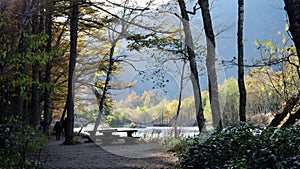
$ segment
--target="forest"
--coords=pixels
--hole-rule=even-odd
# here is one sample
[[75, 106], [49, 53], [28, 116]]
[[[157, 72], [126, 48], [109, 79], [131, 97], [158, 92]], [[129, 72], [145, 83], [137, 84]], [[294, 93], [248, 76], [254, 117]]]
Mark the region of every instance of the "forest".
[[[298, 55], [300, 51], [300, 0], [283, 0], [282, 10], [286, 12], [286, 25], [273, 37], [281, 40], [264, 39], [255, 41], [257, 56], [251, 58], [245, 55], [244, 22], [248, 18], [243, 15], [247, 9], [243, 0], [236, 0], [237, 16], [235, 36], [237, 48], [231, 48], [238, 54], [227, 60], [217, 57], [217, 36], [231, 29], [229, 24], [217, 29], [214, 24], [213, 8], [213, 1], [203, 0], [194, 1], [124, 0], [11, 0], [0, 2], [0, 74], [0, 125], [12, 128], [20, 128], [29, 134], [35, 129], [47, 136], [51, 135], [53, 124], [58, 121], [66, 123], [64, 144], [74, 144], [74, 127], [81, 121], [80, 125], [94, 124], [94, 132], [102, 122], [114, 127], [152, 123], [168, 126], [197, 126], [200, 133], [208, 127], [227, 130], [232, 127], [245, 128], [251, 123], [250, 128], [260, 127], [277, 128], [297, 125], [300, 114], [300, 59]], [[142, 79], [147, 83], [154, 85], [153, 90], [146, 90], [142, 93], [138, 93], [134, 90], [140, 82], [131, 78], [135, 74], [143, 76], [151, 68], [170, 72], [177, 84], [177, 91], [167, 91], [172, 84], [165, 76], [156, 71], [147, 79]], [[220, 67], [236, 67], [236, 76], [220, 81]], [[182, 152], [191, 150], [178, 148], [181, 167], [198, 166], [198, 164], [190, 164], [191, 160]], [[224, 162], [224, 166], [248, 166], [237, 155], [235, 161], [231, 159], [229, 163]], [[170, 99], [156, 92], [175, 93], [175, 99]], [[118, 99], [118, 91], [128, 91], [125, 97]], [[207, 82], [204, 87], [202, 80], [204, 76]], [[240, 132], [240, 129], [227, 131]], [[184, 143], [191, 145], [192, 140]], [[207, 164], [213, 166], [219, 162]], [[40, 134], [31, 137], [42, 137]], [[299, 149], [295, 154], [300, 155]], [[39, 141], [42, 147], [43, 141]]]

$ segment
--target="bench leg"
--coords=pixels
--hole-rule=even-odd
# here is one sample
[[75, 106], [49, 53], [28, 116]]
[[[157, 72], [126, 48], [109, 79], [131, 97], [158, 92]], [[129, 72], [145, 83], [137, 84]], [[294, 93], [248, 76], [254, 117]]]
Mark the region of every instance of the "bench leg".
[[128, 138], [124, 138], [125, 144], [137, 144], [138, 142], [137, 143], [138, 139], [139, 138], [130, 137], [126, 137]]

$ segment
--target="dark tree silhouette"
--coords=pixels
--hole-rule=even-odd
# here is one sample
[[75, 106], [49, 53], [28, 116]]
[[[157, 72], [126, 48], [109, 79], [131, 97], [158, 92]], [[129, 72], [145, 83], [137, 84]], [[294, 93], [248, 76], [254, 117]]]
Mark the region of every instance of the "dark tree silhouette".
[[67, 104], [66, 102], [67, 108], [67, 117], [65, 122], [66, 124], [65, 136], [66, 134], [65, 140], [65, 144], [72, 144], [73, 142], [74, 130], [73, 132], [74, 126], [74, 78], [75, 68], [76, 62], [77, 52], [78, 24], [79, 7], [78, 0], [71, 0], [70, 3], [72, 6], [71, 10], [70, 29], [70, 41], [71, 39], [70, 46], [70, 51], [69, 66], [68, 83], [68, 87]]
[[[45, 83], [49, 86], [45, 88], [44, 110], [44, 121], [43, 132], [48, 135], [49, 133], [49, 126], [51, 123], [51, 116], [52, 116], [50, 107], [51, 103], [51, 97], [50, 99], [51, 94], [51, 90], [50, 85], [51, 79], [52, 59], [53, 58], [49, 58], [49, 59], [46, 66], [45, 75]], [[51, 44], [53, 39], [52, 36], [52, 19], [53, 5], [54, 5], [52, 0], [47, 0], [45, 9], [46, 7], [45, 31], [48, 36], [46, 50], [47, 53], [50, 53], [52, 50], [52, 46]]]
[[237, 33], [238, 37], [237, 41], [238, 45], [238, 84], [240, 96], [239, 114], [240, 122], [246, 122], [246, 91], [244, 79], [244, 55], [243, 36], [243, 32], [244, 12], [244, 0], [238, 0], [238, 31]]

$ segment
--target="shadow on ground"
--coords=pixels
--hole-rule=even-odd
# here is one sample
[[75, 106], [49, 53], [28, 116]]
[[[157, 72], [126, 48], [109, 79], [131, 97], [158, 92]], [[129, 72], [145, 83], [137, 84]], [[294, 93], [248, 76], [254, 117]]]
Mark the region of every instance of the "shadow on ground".
[[[100, 146], [93, 142], [87, 143], [81, 142], [81, 144], [73, 145], [62, 145], [63, 140], [58, 141], [51, 139], [45, 146], [45, 147], [41, 153], [41, 160], [46, 163], [46, 168], [53, 169], [82, 169], [140, 169], [144, 168], [151, 169], [171, 169], [175, 168], [176, 159], [172, 153], [166, 152], [157, 152], [152, 150], [150, 145], [146, 144], [142, 145], [141, 144], [133, 145], [120, 145]], [[134, 158], [128, 158], [130, 157], [136, 157]]]

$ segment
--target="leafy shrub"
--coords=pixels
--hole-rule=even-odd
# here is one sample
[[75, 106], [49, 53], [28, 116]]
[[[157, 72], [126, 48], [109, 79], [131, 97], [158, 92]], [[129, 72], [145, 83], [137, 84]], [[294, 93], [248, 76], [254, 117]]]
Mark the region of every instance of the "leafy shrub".
[[179, 151], [183, 149], [183, 145], [185, 144], [183, 144], [181, 139], [171, 138], [168, 143], [168, 146], [167, 146], [169, 150], [175, 152]]
[[237, 127], [231, 127], [216, 131], [208, 139], [203, 142], [200, 136], [184, 140], [183, 145], [184, 149], [180, 149], [177, 152], [177, 156], [179, 157], [178, 168], [247, 168], [300, 168], [300, 149], [299, 145], [300, 137], [300, 127], [295, 127], [283, 128], [279, 129], [273, 128], [265, 128], [254, 126], [249, 124], [245, 124]]
[[13, 127], [10, 135], [7, 141], [7, 144], [5, 149], [1, 151], [0, 152], [0, 168], [43, 168], [41, 162], [29, 161], [26, 158], [30, 155], [37, 153], [42, 149], [47, 140], [47, 138], [40, 130], [33, 128], [29, 126], [19, 126], [17, 127]]

